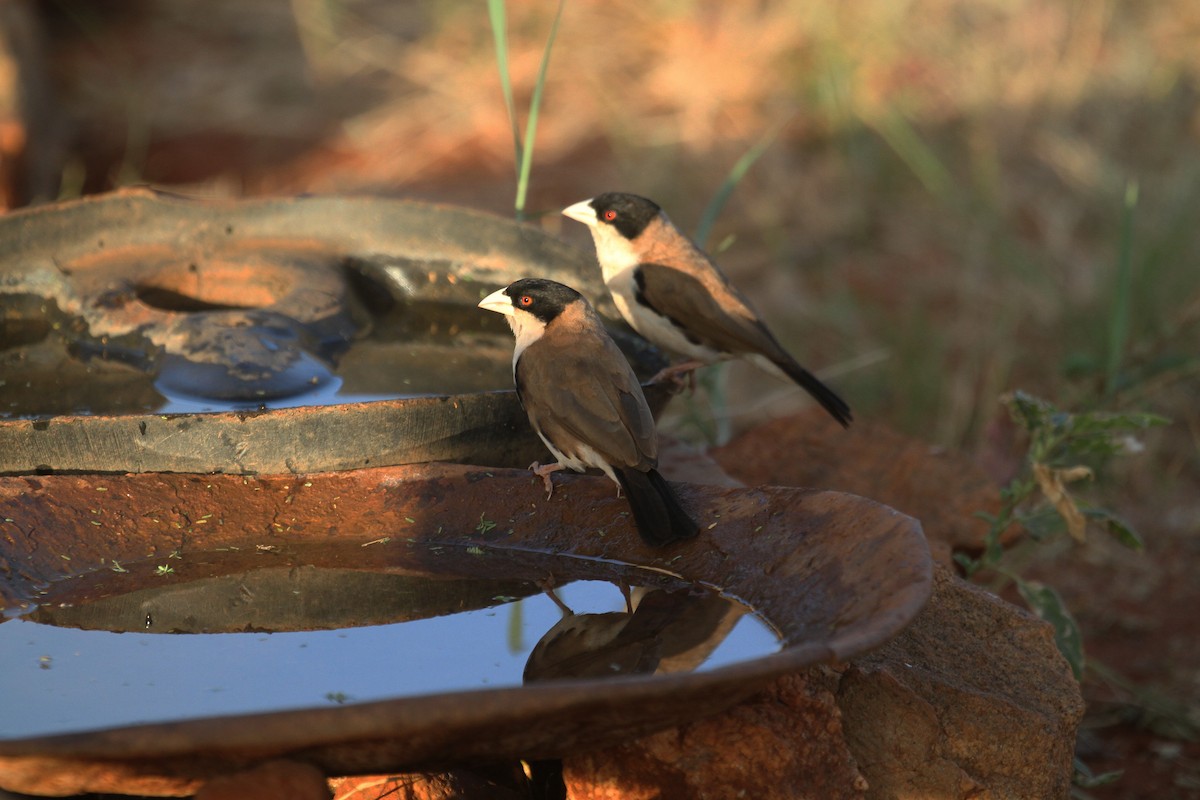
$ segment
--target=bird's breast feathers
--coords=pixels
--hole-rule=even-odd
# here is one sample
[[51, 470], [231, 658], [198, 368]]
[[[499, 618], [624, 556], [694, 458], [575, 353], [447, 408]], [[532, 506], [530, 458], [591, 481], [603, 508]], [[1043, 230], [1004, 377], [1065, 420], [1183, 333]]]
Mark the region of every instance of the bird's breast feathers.
[[584, 315], [582, 332], [571, 329], [572, 318], [566, 314], [548, 325], [545, 334], [523, 351], [514, 378], [533, 426], [561, 462], [577, 470], [589, 465], [608, 470], [605, 465], [631, 466], [653, 461], [656, 451], [653, 418], [626, 358], [602, 330], [590, 330], [598, 321]]

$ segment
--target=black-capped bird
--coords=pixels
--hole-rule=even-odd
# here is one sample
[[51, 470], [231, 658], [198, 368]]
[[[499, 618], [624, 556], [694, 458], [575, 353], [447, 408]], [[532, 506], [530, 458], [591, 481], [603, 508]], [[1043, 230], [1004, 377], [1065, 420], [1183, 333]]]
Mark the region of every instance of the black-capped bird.
[[562, 213], [589, 226], [605, 282], [621, 315], [639, 334], [658, 347], [684, 356], [689, 360], [664, 370], [657, 378], [684, 373], [725, 359], [744, 357], [769, 372], [790, 378], [816, 399], [840, 424], [847, 427], [853, 416], [846, 402], [799, 363], [781, 346], [754, 309], [714, 263], [693, 241], [677, 229], [660, 207], [651, 200], [629, 193], [606, 193], [567, 207]]
[[693, 536], [699, 528], [682, 507], [673, 489], [657, 470], [657, 438], [655, 422], [635, 374], [588, 301], [577, 290], [553, 281], [532, 278], [519, 280], [481, 300], [478, 307], [504, 314], [515, 336], [513, 375], [518, 396], [533, 428], [557, 460], [555, 464], [531, 466], [552, 494], [551, 473], [565, 467], [581, 473], [590, 467], [600, 469], [624, 491], [631, 506], [636, 526], [645, 543], [658, 546]]

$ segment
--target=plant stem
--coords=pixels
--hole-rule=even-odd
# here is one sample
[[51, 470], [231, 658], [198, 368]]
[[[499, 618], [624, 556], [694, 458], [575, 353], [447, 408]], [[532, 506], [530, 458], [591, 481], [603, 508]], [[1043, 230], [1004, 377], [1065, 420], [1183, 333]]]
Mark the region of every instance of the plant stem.
[[1106, 375], [1105, 397], [1109, 401], [1115, 396], [1120, 379], [1121, 363], [1128, 335], [1131, 302], [1132, 276], [1132, 227], [1133, 213], [1138, 201], [1138, 183], [1132, 179], [1126, 187], [1120, 230], [1119, 250], [1112, 311], [1109, 321], [1109, 330]]

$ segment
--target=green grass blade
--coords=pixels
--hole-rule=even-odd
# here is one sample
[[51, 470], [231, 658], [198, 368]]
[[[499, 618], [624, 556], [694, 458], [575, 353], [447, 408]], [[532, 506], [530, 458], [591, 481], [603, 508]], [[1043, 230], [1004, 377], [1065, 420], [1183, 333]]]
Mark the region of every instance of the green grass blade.
[[565, 4], [565, 0], [560, 0], [544, 50], [531, 100], [529, 114], [525, 131], [524, 146], [521, 150], [518, 163], [519, 173], [515, 206], [517, 218], [522, 219], [524, 215], [527, 190], [530, 176], [537, 124], [550, 57]]
[[[696, 229], [694, 239], [703, 248], [707, 249], [707, 242], [717, 218], [733, 192], [751, 168], [775, 140], [788, 120], [784, 120], [773, 126], [737, 160], [704, 210]], [[698, 379], [703, 387], [713, 414], [715, 429], [706, 433], [709, 442], [714, 445], [726, 443], [732, 437], [732, 421], [729, 416], [726, 381], [727, 376], [726, 365], [718, 365], [705, 371]]]
[[1079, 757], [1074, 758], [1074, 775], [1072, 781], [1073, 785], [1083, 788], [1096, 788], [1115, 783], [1124, 774], [1123, 770], [1111, 771], [1096, 775]]
[[508, 623], [506, 627], [506, 642], [510, 653], [521, 653], [524, 649], [523, 639], [524, 623], [523, 605], [526, 597], [510, 604]]
[[908, 166], [927, 190], [936, 197], [942, 198], [947, 197], [952, 186], [952, 179], [949, 171], [905, 116], [900, 111], [894, 111], [871, 125]]
[[515, 112], [515, 107], [508, 64], [506, 9], [505, 0], [489, 0], [488, 5], [489, 17], [492, 29], [500, 81], [512, 132], [515, 155], [514, 165], [520, 165], [523, 159], [521, 138]]
[[786, 119], [772, 127], [736, 162], [705, 209], [697, 226], [694, 239], [703, 249], [719, 214], [737, 186], [749, 170], [773, 142], [786, 123]]
[[1126, 187], [1120, 230], [1119, 250], [1113, 303], [1108, 323], [1108, 341], [1105, 376], [1105, 397], [1111, 399], [1116, 393], [1121, 376], [1121, 364], [1129, 329], [1132, 283], [1132, 219], [1138, 200], [1138, 183], [1130, 180]]

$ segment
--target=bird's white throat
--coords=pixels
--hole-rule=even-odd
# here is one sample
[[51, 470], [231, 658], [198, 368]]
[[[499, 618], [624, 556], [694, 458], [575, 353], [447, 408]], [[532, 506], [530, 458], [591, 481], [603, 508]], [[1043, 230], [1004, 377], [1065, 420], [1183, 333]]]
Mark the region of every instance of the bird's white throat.
[[640, 258], [634, 244], [609, 225], [598, 224], [591, 227], [598, 262], [602, 271], [602, 277], [612, 296], [614, 303], [623, 317], [637, 329], [634, 321], [635, 287], [635, 274]]
[[512, 364], [515, 378], [516, 364], [521, 355], [528, 346], [541, 337], [545, 329], [545, 324], [536, 317], [528, 313], [515, 313], [506, 317], [515, 339]]
[[592, 234], [598, 261], [601, 267], [604, 280], [608, 284], [621, 273], [634, 268], [641, 261], [633, 242], [621, 235], [620, 232], [608, 225], [597, 224], [590, 227]]

